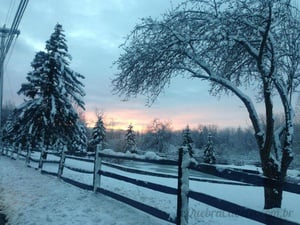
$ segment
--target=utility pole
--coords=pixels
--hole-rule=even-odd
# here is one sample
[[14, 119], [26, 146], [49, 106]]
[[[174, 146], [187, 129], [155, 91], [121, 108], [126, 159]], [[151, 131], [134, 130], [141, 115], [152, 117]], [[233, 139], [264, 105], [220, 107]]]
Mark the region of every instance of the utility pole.
[[4, 72], [4, 63], [6, 55], [8, 51], [9, 50], [5, 48], [8, 47], [4, 45], [6, 44], [6, 39], [10, 36], [19, 35], [20, 31], [18, 30], [13, 30], [8, 28], [7, 29], [5, 25], [0, 29], [1, 41], [0, 50], [0, 147], [3, 153], [3, 145], [2, 141], [3, 137], [2, 120], [2, 115], [3, 97], [3, 84], [4, 78], [3, 80]]

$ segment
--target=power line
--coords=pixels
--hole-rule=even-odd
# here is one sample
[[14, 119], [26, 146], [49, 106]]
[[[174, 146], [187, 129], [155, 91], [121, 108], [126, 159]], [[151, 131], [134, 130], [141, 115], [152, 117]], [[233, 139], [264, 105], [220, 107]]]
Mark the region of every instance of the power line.
[[9, 32], [8, 37], [5, 43], [4, 52], [5, 56], [9, 50], [10, 47], [12, 43], [14, 36], [14, 35], [17, 30], [23, 15], [26, 8], [29, 0], [21, 0], [16, 14]]
[[26, 8], [28, 4], [29, 0], [20, 0], [20, 3], [13, 21], [11, 27], [12, 28], [6, 28], [5, 24], [4, 23], [3, 28], [0, 28], [0, 38], [1, 36], [0, 43], [1, 48], [0, 55], [0, 146], [1, 147], [3, 152], [2, 138], [3, 139], [2, 118], [2, 110], [3, 92], [3, 88], [4, 64], [5, 58], [7, 54], [16, 35], [19, 35], [20, 31], [19, 32], [18, 27], [20, 23]]
[[[11, 49], [8, 54], [7, 57], [6, 61], [4, 65], [4, 73], [6, 72], [8, 64], [12, 55], [14, 49], [17, 41], [18, 35], [14, 40], [12, 44]], [[13, 102], [14, 98], [14, 94], [13, 96], [11, 81], [9, 76], [5, 77], [7, 78], [7, 82], [9, 90], [10, 98]]]
[[8, 24], [9, 19], [10, 20], [13, 10], [13, 9], [15, 5], [16, 0], [11, 0], [10, 3], [8, 11], [5, 19], [5, 23], [3, 24]]

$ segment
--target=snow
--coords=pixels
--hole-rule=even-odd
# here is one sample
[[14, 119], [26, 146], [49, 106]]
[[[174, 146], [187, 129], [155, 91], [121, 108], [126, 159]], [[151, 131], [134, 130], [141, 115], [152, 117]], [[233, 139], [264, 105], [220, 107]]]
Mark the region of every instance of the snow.
[[[75, 225], [80, 224], [166, 224], [170, 223], [160, 220], [124, 204], [102, 195], [80, 189], [64, 182], [55, 177], [47, 175], [41, 175], [39, 171], [32, 168], [26, 168], [23, 160], [13, 160], [0, 155], [0, 202], [9, 218], [10, 225], [67, 224]], [[189, 190], [198, 191], [260, 211], [264, 211], [272, 215], [293, 221], [300, 221], [299, 209], [300, 195], [284, 192], [282, 209], [263, 210], [263, 188], [259, 187], [219, 184], [189, 180]], [[165, 211], [174, 219], [176, 213], [176, 196], [162, 193], [133, 185], [125, 182], [102, 176], [101, 181], [101, 187]], [[228, 225], [258, 225], [259, 223], [189, 199], [189, 224]], [[108, 166], [102, 165], [103, 170], [129, 177], [172, 187], [177, 187], [177, 180], [168, 178], [156, 177], [125, 172]], [[138, 162], [132, 162], [137, 168], [153, 172], [162, 171], [173, 174], [177, 171], [174, 167], [142, 163]], [[81, 174], [64, 168], [63, 176], [91, 185], [93, 181], [93, 174]], [[74, 159], [66, 158], [66, 164], [72, 167], [89, 170], [93, 170], [93, 163], [79, 161]], [[48, 171], [57, 172], [59, 165], [45, 163], [43, 169]], [[56, 156], [49, 155], [50, 160], [59, 160]], [[32, 157], [38, 158], [35, 152]], [[38, 164], [31, 163], [34, 168]]]
[[189, 171], [188, 167], [190, 164], [190, 160], [188, 147], [186, 146], [182, 148], [182, 157], [181, 168], [182, 172], [181, 183], [181, 197], [182, 201], [181, 216], [181, 221], [182, 225], [188, 225], [189, 205], [187, 196], [189, 191]]
[[105, 196], [91, 192], [83, 190], [63, 182], [56, 178], [48, 175], [43, 175], [38, 171], [24, 166], [24, 161], [15, 161], [5, 157], [1, 156], [0, 161], [1, 165], [0, 176], [0, 204], [3, 208], [5, 213], [8, 217], [9, 225], [69, 225], [80, 225], [84, 224], [89, 225], [111, 225], [115, 224], [122, 225], [129, 225], [144, 224], [155, 225], [166, 224], [153, 217], [136, 210], [126, 205]]
[[105, 149], [100, 152], [108, 155], [124, 157], [130, 157], [138, 159], [158, 160], [162, 159], [162, 157], [158, 156], [155, 152], [149, 151], [147, 152], [143, 155], [139, 155], [135, 153], [132, 153], [128, 151], [124, 152], [126, 153], [118, 152], [113, 151], [115, 150], [109, 149]]
[[162, 159], [161, 157], [156, 154], [156, 153], [151, 151], [147, 151], [144, 156], [145, 156], [145, 159], [153, 160], [157, 160]]

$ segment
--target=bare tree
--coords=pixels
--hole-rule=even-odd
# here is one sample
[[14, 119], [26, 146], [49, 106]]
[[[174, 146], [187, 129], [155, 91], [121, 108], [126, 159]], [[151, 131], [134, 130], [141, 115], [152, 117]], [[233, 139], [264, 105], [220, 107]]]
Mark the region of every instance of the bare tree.
[[154, 119], [151, 124], [152, 125], [148, 126], [147, 132], [144, 136], [143, 146], [148, 149], [151, 149], [161, 153], [165, 153], [169, 151], [168, 150], [171, 138], [172, 138], [171, 124], [170, 120], [169, 122], [163, 122], [158, 119]]
[[[115, 92], [128, 98], [140, 94], [147, 94], [151, 104], [174, 76], [183, 75], [192, 78], [209, 81], [212, 94], [232, 93], [239, 98], [247, 110], [253, 127], [260, 154], [261, 163], [264, 175], [278, 181], [274, 187], [265, 187], [265, 208], [281, 207], [282, 193], [282, 185], [285, 179], [288, 168], [293, 158], [292, 144], [294, 135], [293, 130], [293, 113], [292, 100], [295, 89], [299, 86], [300, 78], [299, 68], [300, 58], [300, 32], [299, 11], [291, 5], [291, 0], [216, 0], [212, 1], [202, 0], [189, 0], [165, 14], [160, 19], [144, 18], [134, 29], [123, 46], [124, 53], [120, 55], [116, 63], [120, 71], [113, 81]], [[273, 102], [274, 95], [279, 95], [285, 120], [280, 129], [275, 129]], [[263, 126], [253, 103], [258, 98], [265, 104], [265, 126]], [[246, 93], [247, 87], [257, 91], [253, 96]], [[276, 151], [282, 153], [278, 162], [273, 155]]]

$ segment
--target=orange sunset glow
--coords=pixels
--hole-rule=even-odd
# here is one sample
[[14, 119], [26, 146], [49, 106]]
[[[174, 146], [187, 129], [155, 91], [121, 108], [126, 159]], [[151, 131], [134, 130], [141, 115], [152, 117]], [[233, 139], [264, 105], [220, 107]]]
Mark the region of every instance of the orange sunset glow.
[[[158, 119], [162, 122], [170, 122], [172, 130], [183, 130], [188, 124], [191, 129], [197, 129], [201, 125], [216, 125], [221, 128], [222, 127], [228, 127], [241, 126], [246, 127], [250, 126], [247, 116], [247, 114], [245, 114], [241, 117], [231, 114], [230, 110], [228, 110], [227, 116], [221, 115], [218, 109], [213, 110], [209, 111], [202, 110], [191, 111], [191, 110], [184, 113], [177, 111], [167, 110], [169, 111], [156, 111], [156, 113], [150, 112], [152, 110], [146, 109], [147, 110], [114, 109], [116, 110], [106, 111], [103, 112], [104, 120], [107, 129], [120, 130], [126, 130], [131, 123], [133, 126], [135, 131], [141, 132], [145, 132], [151, 124], [154, 119]], [[88, 127], [92, 128], [95, 124], [97, 120], [96, 113], [92, 111], [85, 111], [85, 119], [87, 123]]]
[[[148, 121], [148, 118], [147, 118], [141, 114], [139, 117], [135, 117], [134, 120], [131, 116], [129, 112], [119, 111], [121, 112], [112, 112], [104, 113], [104, 120], [107, 129], [120, 130], [126, 130], [129, 125], [129, 124], [133, 124], [134, 130], [141, 132], [145, 131], [147, 128], [147, 124], [150, 124], [151, 120]], [[95, 124], [97, 120], [97, 116], [96, 116], [95, 112], [87, 112], [85, 113], [85, 117], [88, 127], [92, 128]]]

